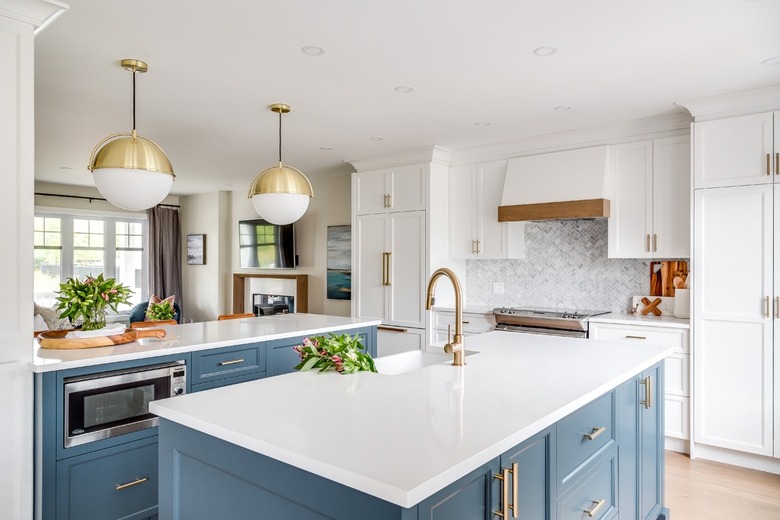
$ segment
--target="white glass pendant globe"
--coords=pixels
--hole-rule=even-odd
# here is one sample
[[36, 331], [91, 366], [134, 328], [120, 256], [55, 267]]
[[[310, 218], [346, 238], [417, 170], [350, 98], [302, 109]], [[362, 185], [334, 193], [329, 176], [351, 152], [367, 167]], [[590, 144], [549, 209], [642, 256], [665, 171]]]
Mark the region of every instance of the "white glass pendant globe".
[[138, 169], [110, 168], [100, 168], [93, 171], [95, 184], [99, 192], [112, 204], [120, 208], [133, 211], [144, 210], [155, 206], [164, 200], [171, 190], [174, 177], [170, 174]]
[[306, 211], [311, 197], [307, 194], [287, 193], [263, 193], [261, 194], [256, 194], [251, 197], [253, 205], [257, 213], [264, 219], [270, 223], [278, 225], [283, 225], [292, 223], [300, 219]]

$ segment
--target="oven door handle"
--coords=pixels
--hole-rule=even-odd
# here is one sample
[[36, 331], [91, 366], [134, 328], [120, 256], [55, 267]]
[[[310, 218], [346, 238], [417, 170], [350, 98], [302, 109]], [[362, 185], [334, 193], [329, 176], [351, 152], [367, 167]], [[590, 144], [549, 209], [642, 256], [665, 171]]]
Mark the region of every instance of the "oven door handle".
[[545, 335], [578, 338], [587, 338], [587, 331], [577, 331], [562, 329], [550, 329], [534, 327], [524, 327], [520, 326], [510, 327], [500, 325], [496, 325], [496, 330], [501, 331], [536, 334]]

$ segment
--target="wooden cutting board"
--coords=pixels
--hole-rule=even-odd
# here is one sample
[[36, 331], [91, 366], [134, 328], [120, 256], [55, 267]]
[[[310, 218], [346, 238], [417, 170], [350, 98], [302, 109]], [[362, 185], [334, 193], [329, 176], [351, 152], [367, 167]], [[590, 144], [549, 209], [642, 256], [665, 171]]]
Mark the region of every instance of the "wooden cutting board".
[[88, 338], [78, 338], [68, 339], [64, 337], [71, 331], [64, 330], [62, 331], [49, 331], [41, 333], [37, 338], [39, 343], [42, 348], [53, 349], [79, 349], [111, 346], [133, 342], [141, 338], [148, 337], [165, 338], [167, 332], [162, 329], [125, 329], [125, 333], [105, 336], [100, 336]]

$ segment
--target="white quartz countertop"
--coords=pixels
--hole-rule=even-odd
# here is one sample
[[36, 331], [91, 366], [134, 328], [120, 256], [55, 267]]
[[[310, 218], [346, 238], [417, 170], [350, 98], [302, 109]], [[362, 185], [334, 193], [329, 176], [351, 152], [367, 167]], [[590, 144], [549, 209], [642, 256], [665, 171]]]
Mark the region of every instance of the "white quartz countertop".
[[43, 372], [97, 365], [121, 361], [127, 361], [234, 345], [257, 341], [266, 341], [291, 337], [326, 333], [333, 331], [379, 325], [381, 320], [299, 313], [293, 313], [242, 319], [183, 324], [159, 327], [167, 331], [166, 339], [144, 338], [135, 342], [107, 347], [67, 350], [43, 349], [35, 342], [35, 350], [32, 366], [33, 372]]
[[362, 373], [351, 375], [309, 372], [289, 374], [153, 402], [149, 409], [159, 416], [351, 487], [403, 507], [410, 507], [668, 356], [672, 348], [621, 342], [577, 339], [495, 331], [466, 338], [467, 350], [478, 352], [466, 357], [466, 367], [453, 367], [447, 362], [397, 375]]
[[674, 316], [662, 316], [634, 314], [608, 313], [610, 314], [600, 315], [589, 319], [589, 323], [599, 323], [612, 324], [631, 325], [690, 329], [690, 324], [689, 319], [673, 317]]

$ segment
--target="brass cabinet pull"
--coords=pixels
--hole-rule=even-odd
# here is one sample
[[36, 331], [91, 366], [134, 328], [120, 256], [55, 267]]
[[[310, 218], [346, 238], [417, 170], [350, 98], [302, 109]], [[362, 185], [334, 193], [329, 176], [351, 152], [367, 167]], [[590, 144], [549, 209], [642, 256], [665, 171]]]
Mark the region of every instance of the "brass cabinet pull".
[[505, 519], [509, 518], [509, 512], [510, 506], [508, 498], [509, 490], [509, 478], [510, 468], [503, 468], [501, 474], [494, 474], [494, 478], [499, 480], [502, 482], [500, 498], [501, 507], [501, 511], [493, 511], [493, 514]]
[[600, 427], [596, 427], [592, 428], [592, 432], [584, 434], [583, 435], [584, 438], [588, 440], [593, 440], [597, 438], [599, 436], [606, 431], [606, 427], [602, 426]]
[[780, 175], [780, 152], [777, 152], [775, 158], [775, 173], [776, 175]]
[[134, 486], [141, 484], [147, 481], [149, 479], [146, 477], [142, 477], [144, 478], [139, 478], [134, 481], [123, 484], [120, 484], [116, 485], [115, 490], [118, 491]]
[[592, 517], [597, 514], [600, 509], [606, 504], [606, 499], [602, 499], [598, 501], [592, 501], [593, 506], [589, 509], [585, 509], [584, 512], [589, 516], [587, 517]]
[[646, 237], [646, 251], [649, 252], [650, 252], [650, 234], [647, 234]]
[[653, 234], [653, 252], [657, 252], [657, 234]]
[[381, 254], [383, 255], [382, 276], [382, 286], [386, 286], [390, 285], [389, 280], [389, 257], [390, 253], [384, 252]]
[[770, 168], [771, 170], [771, 154], [767, 153], [766, 156], [766, 175], [769, 176], [771, 175]]
[[231, 365], [235, 364], [242, 363], [246, 360], [243, 359], [235, 359], [233, 360], [225, 361], [218, 363], [218, 366], [222, 366]]
[[392, 194], [387, 194], [387, 206], [388, 208], [392, 208]]
[[476, 241], [474, 240], [472, 240], [472, 251], [471, 249], [472, 254], [476, 254]]
[[394, 327], [385, 325], [378, 325], [376, 329], [381, 330], [392, 332], [403, 333], [409, 332], [407, 328], [398, 327]]
[[653, 393], [652, 376], [648, 376], [640, 382], [645, 386], [645, 396], [644, 400], [639, 402], [647, 409], [652, 408], [653, 404]]
[[771, 297], [767, 296], [765, 298], [765, 317], [769, 318], [770, 316], [770, 304], [769, 302], [770, 298]]
[[480, 240], [477, 240], [476, 243], [476, 250], [477, 254], [480, 254], [481, 252], [481, 247]]
[[512, 504], [509, 506], [512, 511], [513, 518], [518, 518], [518, 467], [518, 463], [514, 462], [510, 471], [512, 478], [513, 483], [512, 486]]
[[775, 299], [775, 317], [779, 319], [780, 319], [780, 296], [777, 296]]
[[643, 336], [626, 335], [625, 338], [628, 339], [646, 340], [647, 338]]

